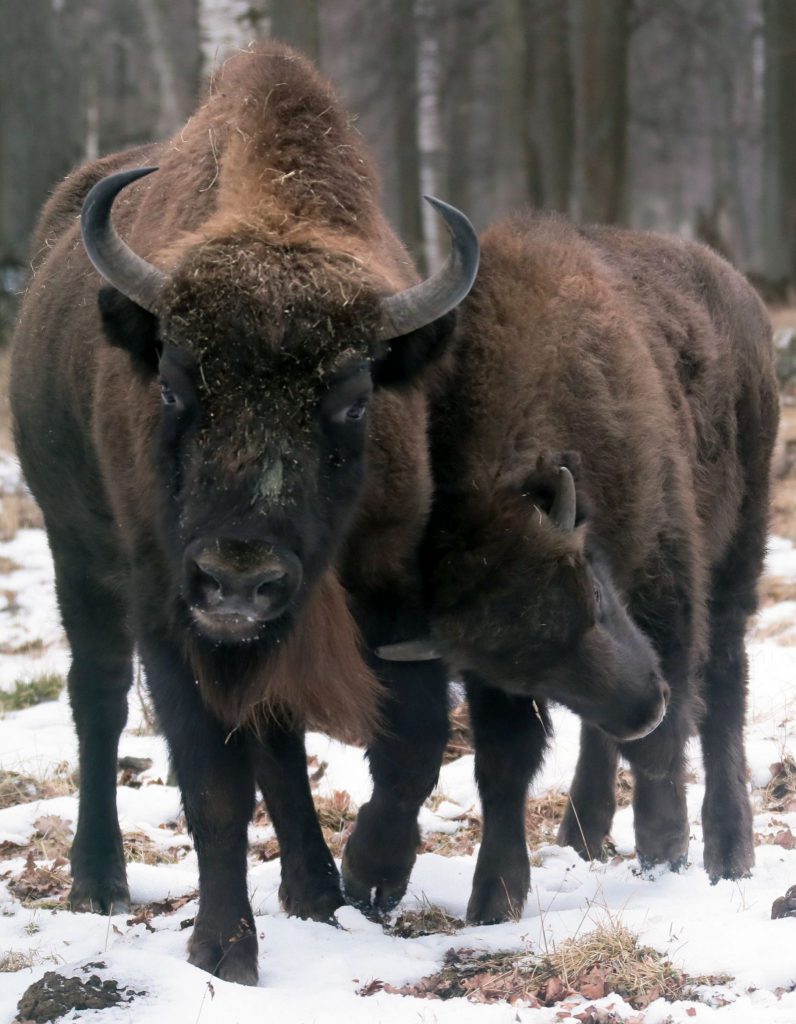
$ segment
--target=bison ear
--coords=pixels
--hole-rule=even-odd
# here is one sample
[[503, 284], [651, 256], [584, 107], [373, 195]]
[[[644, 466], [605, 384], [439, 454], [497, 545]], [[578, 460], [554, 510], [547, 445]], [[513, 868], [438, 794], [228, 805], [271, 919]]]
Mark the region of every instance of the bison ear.
[[411, 333], [380, 344], [375, 356], [372, 370], [374, 387], [388, 387], [399, 386], [414, 379], [430, 364], [439, 359], [444, 352], [454, 331], [457, 311], [453, 310], [435, 321]]
[[162, 347], [159, 337], [158, 318], [111, 286], [105, 286], [98, 292], [98, 305], [106, 339], [113, 346], [124, 350], [130, 355], [134, 368], [146, 377], [150, 377], [157, 373], [160, 354]]

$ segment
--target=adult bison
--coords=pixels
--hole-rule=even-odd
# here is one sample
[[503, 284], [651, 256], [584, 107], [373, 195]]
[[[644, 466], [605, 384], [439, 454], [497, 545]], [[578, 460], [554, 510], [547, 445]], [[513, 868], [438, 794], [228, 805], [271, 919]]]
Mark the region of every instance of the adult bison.
[[[599, 856], [615, 810], [614, 779], [619, 754], [633, 766], [636, 845], [640, 863], [684, 864], [689, 834], [684, 782], [684, 745], [698, 728], [705, 762], [704, 865], [711, 879], [741, 877], [754, 863], [743, 737], [747, 667], [743, 638], [764, 556], [768, 507], [769, 461], [779, 415], [768, 320], [759, 300], [742, 278], [710, 250], [684, 241], [605, 228], [578, 228], [556, 216], [534, 216], [500, 223], [483, 236], [481, 269], [440, 367], [432, 407], [432, 460], [436, 491], [423, 557], [434, 646], [452, 664], [465, 670], [485, 826], [467, 918], [475, 922], [501, 921], [523, 906], [530, 876], [522, 821], [527, 787], [543, 756], [548, 733], [547, 698], [567, 705], [583, 717], [581, 755], [558, 840], [587, 856]], [[371, 815], [353, 832], [343, 880], [363, 902], [395, 899], [407, 881], [394, 855], [386, 871], [369, 852], [383, 823]], [[422, 657], [424, 644], [382, 650], [384, 656]], [[661, 725], [655, 725], [669, 687], [668, 709]]]
[[[20, 460], [43, 511], [55, 565], [59, 603], [73, 655], [68, 686], [80, 743], [80, 812], [72, 854], [72, 908], [107, 913], [125, 909], [129, 898], [115, 804], [115, 768], [135, 645], [169, 746], [199, 860], [200, 905], [190, 946], [190, 961], [228, 980], [256, 982], [257, 944], [246, 886], [246, 837], [257, 779], [283, 852], [281, 898], [289, 912], [325, 921], [342, 902], [339, 878], [315, 817], [307, 781], [302, 728], [309, 723], [338, 734], [369, 733], [377, 717], [378, 684], [359, 653], [359, 633], [340, 580], [342, 573], [359, 606], [370, 608], [365, 640], [401, 639], [420, 628], [412, 567], [430, 498], [424, 394], [417, 375], [439, 350], [445, 316], [467, 292], [477, 267], [478, 245], [466, 217], [438, 202], [455, 242], [448, 263], [431, 279], [416, 285], [406, 254], [378, 210], [374, 178], [364, 148], [329, 88], [299, 56], [274, 44], [234, 56], [217, 75], [206, 103], [171, 141], [108, 157], [77, 170], [60, 186], [43, 213], [34, 247], [35, 263], [14, 343], [12, 398]], [[407, 672], [387, 670], [382, 679], [399, 690]]]

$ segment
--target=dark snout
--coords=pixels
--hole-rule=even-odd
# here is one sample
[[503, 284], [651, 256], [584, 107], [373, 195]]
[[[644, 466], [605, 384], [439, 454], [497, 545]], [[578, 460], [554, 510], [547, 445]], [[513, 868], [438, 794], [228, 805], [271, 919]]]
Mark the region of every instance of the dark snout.
[[666, 713], [670, 696], [670, 688], [657, 672], [653, 672], [638, 688], [630, 688], [621, 694], [606, 707], [595, 722], [606, 734], [617, 741], [624, 742], [640, 739], [652, 732], [662, 721]]
[[292, 603], [302, 581], [302, 565], [293, 553], [275, 546], [255, 542], [222, 538], [192, 543], [184, 555], [184, 592], [193, 617], [200, 630], [215, 639], [232, 641], [250, 638], [256, 634], [261, 625], [280, 617]]

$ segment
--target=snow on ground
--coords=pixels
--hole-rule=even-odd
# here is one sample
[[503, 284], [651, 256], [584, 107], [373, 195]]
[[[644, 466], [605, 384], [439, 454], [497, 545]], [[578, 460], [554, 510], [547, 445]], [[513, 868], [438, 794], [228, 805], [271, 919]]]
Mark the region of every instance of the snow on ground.
[[[569, 850], [550, 845], [535, 849], [531, 893], [523, 917], [515, 923], [405, 939], [391, 935], [350, 907], [338, 912], [339, 928], [286, 918], [278, 906], [279, 862], [250, 861], [250, 887], [260, 941], [260, 988], [249, 989], [215, 980], [184, 962], [187, 931], [180, 925], [196, 913], [195, 901], [139, 924], [128, 914], [109, 919], [43, 907], [25, 907], [0, 884], [0, 957], [23, 953], [33, 966], [0, 974], [0, 1024], [12, 1021], [21, 992], [55, 965], [66, 974], [93, 972], [143, 994], [130, 1004], [81, 1014], [81, 1019], [142, 1024], [233, 1024], [258, 1020], [278, 1022], [456, 1022], [575, 1021], [586, 1005], [613, 1008], [614, 1020], [794, 1024], [796, 1016], [796, 940], [796, 919], [770, 920], [771, 902], [796, 881], [796, 852], [779, 845], [760, 845], [752, 878], [710, 886], [703, 869], [699, 811], [704, 789], [698, 749], [691, 749], [695, 780], [689, 790], [692, 836], [689, 867], [682, 873], [640, 877], [633, 858], [588, 866]], [[366, 998], [357, 991], [375, 979], [399, 987], [438, 971], [450, 948], [545, 950], [608, 921], [619, 921], [692, 975], [728, 975], [731, 980], [707, 993], [713, 1003], [656, 1001], [640, 1015], [615, 995], [572, 1007], [572, 1001], [542, 1009], [474, 1004], [460, 998], [432, 1001], [382, 992]], [[770, 765], [793, 753], [796, 700], [796, 605], [783, 601], [762, 610], [749, 639], [752, 670], [748, 743], [758, 833], [770, 836], [796, 826], [796, 814], [764, 811], [761, 791], [771, 779]], [[132, 693], [130, 719], [119, 754], [152, 759], [140, 788], [118, 787], [119, 810], [123, 831], [143, 834], [155, 847], [176, 853], [174, 863], [128, 865], [133, 902], [144, 903], [190, 895], [197, 886], [197, 864], [185, 836], [178, 828], [179, 793], [167, 784], [167, 755], [161, 738], [148, 734], [140, 699]], [[49, 556], [43, 533], [30, 529], [0, 547], [6, 572], [0, 592], [0, 689], [47, 671], [65, 671], [69, 658], [58, 624]], [[0, 718], [0, 768], [48, 778], [75, 767], [76, 747], [66, 696]], [[475, 857], [426, 853], [419, 857], [402, 909], [430, 901], [457, 917], [464, 917]], [[26, 844], [43, 815], [76, 821], [76, 797], [68, 795], [8, 807], [0, 813], [0, 879], [17, 877], [24, 863], [7, 844]], [[471, 755], [443, 767], [437, 794], [420, 818], [424, 831], [452, 832], [463, 825], [465, 812], [478, 808]], [[308, 752], [328, 767], [316, 790], [321, 797], [345, 790], [356, 805], [367, 799], [370, 783], [362, 752], [315, 734], [308, 736]], [[567, 788], [577, 752], [577, 722], [570, 714], [555, 713], [556, 740], [534, 793]], [[789, 542], [772, 539], [768, 572], [787, 581], [796, 580], [796, 550]], [[618, 812], [613, 833], [619, 855], [633, 853], [632, 810]], [[263, 839], [270, 830], [252, 826], [252, 837]]]

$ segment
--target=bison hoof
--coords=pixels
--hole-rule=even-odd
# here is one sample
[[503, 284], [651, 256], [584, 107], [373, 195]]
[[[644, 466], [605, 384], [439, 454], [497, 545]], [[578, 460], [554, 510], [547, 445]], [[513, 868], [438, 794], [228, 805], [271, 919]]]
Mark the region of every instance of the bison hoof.
[[751, 809], [745, 791], [734, 800], [729, 800], [714, 814], [707, 797], [703, 806], [702, 814], [704, 838], [704, 866], [711, 882], [715, 884], [722, 879], [737, 879], [749, 876], [755, 860]]
[[321, 891], [311, 892], [283, 882], [279, 891], [279, 898], [282, 908], [289, 916], [331, 924], [335, 923], [335, 911], [345, 904], [339, 884], [334, 887], [330, 887]]
[[581, 821], [580, 826], [575, 818], [565, 814], [557, 834], [556, 844], [562, 847], [572, 847], [583, 860], [590, 861], [594, 860], [603, 861], [607, 859], [606, 846], [607, 834], [600, 828], [590, 828]]
[[105, 916], [130, 912], [130, 894], [125, 877], [123, 877], [109, 880], [98, 880], [75, 878], [68, 898], [68, 906], [73, 912], [96, 913]]
[[377, 813], [369, 802], [360, 808], [356, 826], [343, 852], [342, 865], [343, 887], [346, 901], [370, 917], [377, 918], [395, 908], [405, 894], [416, 857], [419, 834], [415, 819], [398, 816], [391, 819]]
[[[658, 865], [667, 863], [665, 859], [652, 859], [642, 854], [637, 854], [640, 873], [646, 873], [653, 872]], [[669, 869], [674, 873], [679, 873], [688, 866], [687, 852], [667, 862]]]
[[530, 884], [530, 864], [524, 839], [519, 843], [508, 842], [502, 837], [486, 837], [478, 856], [471, 895], [466, 912], [467, 923], [473, 925], [491, 925], [519, 919], [522, 913]]
[[513, 883], [500, 878], [475, 884], [467, 907], [466, 918], [467, 925], [491, 925], [517, 920], [521, 917], [527, 894], [529, 881]]
[[365, 860], [357, 860], [356, 853], [350, 854], [351, 841], [343, 854], [342, 869], [343, 883], [346, 902], [354, 906], [367, 916], [377, 920], [395, 908], [404, 896], [408, 885], [412, 865], [404, 866], [398, 871], [389, 874]]
[[712, 844], [706, 840], [704, 854], [704, 866], [712, 885], [723, 879], [735, 880], [751, 876], [751, 870], [754, 865], [754, 851], [751, 839], [747, 842], [741, 842], [722, 848], [720, 844]]
[[252, 986], [257, 986], [259, 976], [257, 939], [250, 925], [242, 921], [237, 936], [225, 943], [220, 942], [218, 938], [194, 932], [189, 944], [189, 963], [225, 981]]

